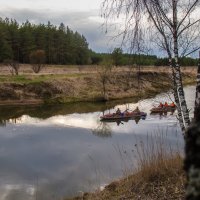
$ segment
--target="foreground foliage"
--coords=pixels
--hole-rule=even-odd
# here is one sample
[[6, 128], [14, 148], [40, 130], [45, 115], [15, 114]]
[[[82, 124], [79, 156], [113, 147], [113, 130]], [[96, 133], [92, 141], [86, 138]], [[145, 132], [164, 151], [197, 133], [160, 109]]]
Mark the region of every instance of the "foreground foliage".
[[167, 200], [184, 199], [185, 190], [184, 192], [185, 177], [184, 172], [182, 168], [182, 159], [178, 156], [163, 161], [158, 162], [150, 166], [149, 165], [145, 167], [139, 172], [122, 180], [114, 182], [107, 186], [102, 192], [98, 192], [91, 194], [85, 193], [83, 197], [77, 197], [73, 200], [79, 200], [83, 199], [88, 200], [118, 200], [122, 199], [137, 200], [141, 199], [144, 200]]
[[107, 185], [103, 191], [97, 191], [93, 193], [84, 193], [82, 196], [73, 198], [70, 200], [82, 200], [80, 199], [89, 200], [144, 200], [167, 200], [184, 199], [185, 191], [185, 185], [186, 179], [183, 168], [183, 160], [178, 146], [174, 149], [168, 144], [165, 143], [166, 137], [161, 131], [156, 135], [148, 136], [145, 143], [141, 142], [135, 145], [135, 148], [133, 152], [135, 159], [135, 163], [137, 160], [137, 167], [135, 167], [133, 174], [125, 177], [124, 179], [112, 182], [111, 184]]

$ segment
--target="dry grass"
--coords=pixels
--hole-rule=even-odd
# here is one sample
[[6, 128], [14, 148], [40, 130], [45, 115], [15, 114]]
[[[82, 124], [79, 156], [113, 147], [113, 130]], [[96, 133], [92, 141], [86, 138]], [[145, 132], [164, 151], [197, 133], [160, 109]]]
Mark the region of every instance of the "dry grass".
[[[94, 65], [47, 65], [43, 68], [39, 74], [36, 74], [34, 73], [30, 64], [20, 64], [19, 74], [22, 75], [32, 75], [36, 76], [41, 75], [51, 75], [49, 74], [56, 75], [62, 74], [81, 73], [97, 73], [98, 66]], [[169, 66], [142, 66], [141, 69], [141, 71], [146, 72], [155, 72], [155, 71], [160, 73], [161, 72], [171, 73], [171, 70]], [[116, 72], [125, 71], [130, 71], [130, 69], [133, 71], [138, 71], [138, 68], [136, 67], [121, 66], [119, 67], [114, 67], [114, 71]], [[196, 74], [197, 69], [198, 68], [193, 66], [190, 66], [186, 67], [182, 67], [181, 70], [185, 73]], [[8, 67], [1, 64], [0, 65], [0, 75], [11, 75], [10, 71]]]
[[[142, 68], [140, 81], [138, 81], [137, 68], [119, 67], [114, 67], [109, 75], [108, 79], [106, 82], [106, 91], [104, 96], [102, 81], [99, 76], [99, 74], [96, 66], [47, 66], [38, 74], [34, 74], [31, 70], [31, 65], [22, 65], [20, 69], [19, 76], [12, 76], [6, 67], [1, 66], [0, 75], [0, 104], [20, 104], [32, 102], [59, 103], [92, 101], [113, 100], [125, 99], [132, 98], [136, 99], [141, 98], [146, 98], [151, 97], [161, 92], [168, 91], [170, 87], [169, 71], [170, 71], [169, 67], [151, 67], [151, 66]], [[195, 82], [197, 76], [193, 74], [196, 68], [190, 68], [192, 72], [184, 73], [183, 76], [184, 83], [190, 84]], [[4, 95], [10, 91], [9, 95]], [[185, 68], [185, 71], [190, 69]], [[40, 94], [48, 94], [49, 95], [42, 95]]]
[[86, 193], [80, 197], [71, 198], [74, 200], [173, 200], [178, 199], [176, 200], [184, 199], [184, 195], [185, 175], [183, 169], [183, 159], [179, 153], [173, 151], [168, 145], [168, 149], [164, 148], [163, 142], [163, 138], [156, 137], [153, 142], [151, 137], [148, 144], [144, 146], [142, 142], [138, 147], [136, 144], [136, 153], [138, 160], [138, 166], [133, 175], [128, 176], [121, 180], [115, 181], [110, 184], [102, 191], [97, 191], [94, 193]]

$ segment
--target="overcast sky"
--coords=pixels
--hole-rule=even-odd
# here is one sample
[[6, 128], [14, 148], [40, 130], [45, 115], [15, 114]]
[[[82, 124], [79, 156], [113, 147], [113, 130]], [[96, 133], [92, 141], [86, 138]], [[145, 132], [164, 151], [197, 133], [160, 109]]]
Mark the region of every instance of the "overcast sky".
[[7, 17], [16, 19], [20, 23], [28, 20], [33, 23], [45, 23], [46, 25], [49, 20], [53, 24], [58, 25], [62, 22], [67, 25], [73, 30], [78, 32], [84, 35], [89, 43], [89, 47], [94, 50], [98, 52], [110, 52], [116, 45], [116, 47], [120, 45], [119, 42], [110, 41], [112, 35], [113, 35], [110, 31], [109, 34], [105, 34], [105, 29], [102, 28], [103, 21], [100, 16], [100, 6], [103, 0], [0, 0], [0, 17], [3, 18]]

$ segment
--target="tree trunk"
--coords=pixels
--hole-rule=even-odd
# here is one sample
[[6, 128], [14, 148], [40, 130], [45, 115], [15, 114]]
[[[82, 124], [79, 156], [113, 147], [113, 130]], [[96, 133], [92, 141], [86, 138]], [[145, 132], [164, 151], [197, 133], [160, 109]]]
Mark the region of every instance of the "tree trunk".
[[[179, 103], [178, 103], [180, 107], [178, 110], [180, 112], [179, 115], [182, 115], [184, 127], [185, 127], [185, 131], [189, 126], [190, 124], [189, 111], [187, 107], [186, 100], [185, 102], [185, 97], [183, 88], [181, 72], [180, 71], [180, 67], [177, 61], [175, 64], [176, 65], [175, 70], [175, 82], [176, 86], [177, 94], [178, 95], [177, 100]], [[176, 59], [177, 59], [176, 55], [175, 58]]]
[[197, 79], [196, 94], [195, 105], [194, 114], [194, 118], [193, 122], [191, 126], [188, 130], [186, 134], [186, 146], [185, 150], [186, 154], [184, 169], [185, 168], [187, 175], [186, 199], [187, 200], [196, 200], [200, 199], [200, 122], [200, 72], [200, 59], [199, 61]]
[[[194, 120], [196, 123], [200, 122], [200, 58], [199, 60], [197, 75], [197, 79], [196, 94], [195, 103], [194, 116]], [[198, 56], [200, 57], [200, 55]]]
[[179, 117], [181, 118], [181, 116], [182, 116], [184, 128], [186, 130], [189, 126], [190, 122], [189, 113], [185, 99], [184, 90], [183, 91], [182, 77], [179, 62], [178, 42], [177, 23], [178, 25], [177, 14], [177, 0], [173, 0], [173, 29], [174, 55], [175, 62], [173, 67], [174, 79], [174, 88], [177, 92], [175, 99], [178, 106], [177, 108], [178, 108]]
[[180, 126], [183, 132], [185, 129], [185, 128], [182, 115], [181, 113], [181, 109], [179, 101], [177, 88], [176, 85], [175, 71], [172, 63], [172, 57], [171, 59], [170, 57], [169, 62], [172, 72], [172, 79], [173, 83], [172, 84], [174, 85], [172, 85], [174, 97], [178, 113], [178, 118]]

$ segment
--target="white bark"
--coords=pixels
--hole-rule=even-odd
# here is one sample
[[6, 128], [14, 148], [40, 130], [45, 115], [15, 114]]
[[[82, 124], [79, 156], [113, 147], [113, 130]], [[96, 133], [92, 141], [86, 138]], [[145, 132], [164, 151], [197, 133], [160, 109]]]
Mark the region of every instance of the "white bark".
[[[179, 117], [182, 116], [184, 127], [184, 129], [187, 129], [189, 127], [190, 123], [189, 113], [185, 99], [185, 98], [182, 81], [182, 76], [179, 63], [178, 40], [178, 29], [177, 10], [177, 0], [173, 0], [173, 38], [174, 48], [173, 50], [174, 52], [175, 66], [173, 66], [174, 70], [173, 69], [174, 76], [175, 82], [174, 80], [176, 90], [177, 90], [178, 99], [176, 99], [178, 105], [178, 109]], [[179, 107], [180, 105], [180, 109]]]
[[176, 80], [175, 75], [175, 71], [173, 66], [172, 65], [172, 59], [169, 59], [169, 63], [172, 71], [172, 79], [173, 83], [172, 84], [174, 97], [178, 113], [178, 118], [180, 126], [183, 132], [185, 129], [185, 127], [182, 114], [181, 111], [181, 107], [180, 105], [178, 93], [175, 80]]

